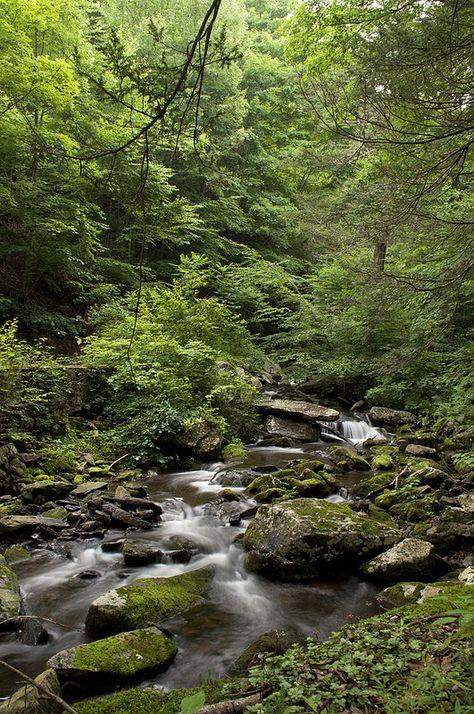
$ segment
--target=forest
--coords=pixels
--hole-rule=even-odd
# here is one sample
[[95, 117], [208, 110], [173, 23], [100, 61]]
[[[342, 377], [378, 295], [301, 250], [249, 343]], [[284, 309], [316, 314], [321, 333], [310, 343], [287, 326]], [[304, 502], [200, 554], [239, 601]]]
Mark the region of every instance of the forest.
[[473, 377], [474, 235], [474, 3], [465, 0], [0, 0], [0, 713], [11, 714], [227, 714], [412, 714], [472, 711], [474, 591], [474, 381]]

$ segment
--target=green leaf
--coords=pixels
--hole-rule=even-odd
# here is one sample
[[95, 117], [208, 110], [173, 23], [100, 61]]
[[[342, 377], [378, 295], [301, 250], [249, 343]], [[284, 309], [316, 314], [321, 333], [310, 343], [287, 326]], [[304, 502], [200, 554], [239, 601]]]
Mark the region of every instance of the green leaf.
[[204, 690], [201, 690], [190, 696], [183, 698], [180, 705], [182, 714], [195, 714], [198, 710], [204, 706], [206, 698]]

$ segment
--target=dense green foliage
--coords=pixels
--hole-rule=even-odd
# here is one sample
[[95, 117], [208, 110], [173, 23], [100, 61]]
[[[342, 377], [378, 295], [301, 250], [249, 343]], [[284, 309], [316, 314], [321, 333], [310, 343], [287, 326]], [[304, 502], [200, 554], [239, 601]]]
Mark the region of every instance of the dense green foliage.
[[433, 415], [444, 422], [472, 420], [472, 157], [473, 105], [470, 87], [473, 11], [468, 0], [399, 3], [389, 0], [372, 7], [362, 0], [298, 2], [289, 14], [287, 1], [225, 0], [182, 81], [183, 64], [208, 7], [206, 0], [128, 2], [81, 0], [2, 0], [0, 31], [0, 196], [0, 318], [7, 322], [1, 334], [2, 374], [0, 416], [3, 430], [37, 433], [72, 428], [65, 423], [71, 392], [66, 365], [32, 337], [45, 338], [75, 365], [93, 365], [102, 374], [94, 409], [109, 430], [110, 449], [147, 457], [163, 437], [206, 421], [229, 440], [249, 421], [252, 390], [240, 367], [255, 375], [264, 371], [264, 354], [281, 364], [288, 379], [323, 377], [333, 394]]

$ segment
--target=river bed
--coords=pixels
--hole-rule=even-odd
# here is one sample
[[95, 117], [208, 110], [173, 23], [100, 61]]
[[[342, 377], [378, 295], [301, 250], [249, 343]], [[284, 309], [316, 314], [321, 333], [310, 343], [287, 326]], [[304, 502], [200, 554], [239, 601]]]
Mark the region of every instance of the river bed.
[[[314, 454], [323, 455], [326, 443], [320, 442], [292, 448], [250, 446], [242, 460], [220, 463], [203, 464], [199, 470], [168, 473], [148, 473], [141, 480], [151, 498], [163, 506], [162, 522], [149, 531], [133, 531], [133, 537], [157, 541], [158, 545], [175, 535], [190, 538], [199, 552], [186, 564], [167, 562], [136, 568], [126, 567], [121, 553], [104, 553], [100, 540], [87, 540], [66, 545], [69, 553], [38, 546], [31, 559], [15, 566], [24, 596], [26, 613], [51, 619], [60, 624], [44, 623], [50, 637], [45, 645], [29, 646], [19, 643], [13, 634], [2, 634], [0, 641], [0, 657], [33, 677], [45, 668], [47, 660], [57, 651], [88, 641], [83, 627], [89, 604], [101, 594], [141, 577], [158, 577], [175, 575], [210, 564], [215, 566], [216, 574], [208, 601], [178, 617], [166, 621], [164, 625], [173, 635], [179, 650], [176, 660], [167, 671], [144, 683], [168, 688], [192, 686], [211, 677], [223, 676], [246, 646], [260, 634], [273, 629], [288, 629], [323, 640], [340, 625], [378, 612], [379, 608], [375, 601], [376, 587], [353, 576], [322, 578], [300, 584], [272, 582], [246, 571], [243, 565], [244, 551], [234, 543], [236, 537], [246, 529], [247, 521], [241, 521], [238, 526], [227, 525], [213, 512], [212, 505], [222, 487], [220, 479], [228, 470], [286, 466], [289, 461]], [[19, 683], [14, 676], [0, 668], [0, 695], [4, 697], [16, 689]], [[77, 576], [86, 569], [98, 570], [101, 577], [85, 580]], [[105, 542], [123, 537], [123, 531], [109, 530]], [[232, 489], [238, 493], [244, 489], [237, 486]], [[250, 499], [247, 506], [256, 506]]]

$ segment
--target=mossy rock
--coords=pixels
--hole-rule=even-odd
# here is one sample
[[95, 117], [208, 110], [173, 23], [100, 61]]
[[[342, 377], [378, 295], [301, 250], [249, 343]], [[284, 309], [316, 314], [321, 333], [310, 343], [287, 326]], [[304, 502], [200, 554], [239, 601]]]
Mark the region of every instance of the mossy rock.
[[397, 472], [384, 472], [386, 473], [377, 474], [369, 478], [359, 482], [351, 488], [351, 493], [356, 496], [364, 498], [373, 492], [389, 486], [397, 477]]
[[433, 511], [431, 505], [427, 505], [423, 499], [415, 500], [403, 503], [398, 503], [390, 507], [389, 511], [391, 515], [398, 519], [412, 523], [425, 521], [433, 515]]
[[421, 582], [401, 582], [386, 588], [379, 593], [376, 598], [379, 603], [385, 607], [399, 607], [408, 604], [416, 603], [425, 584]]
[[[17, 617], [21, 612], [21, 599], [19, 583], [16, 574], [8, 567], [7, 562], [4, 556], [0, 554], [0, 622], [8, 619]], [[14, 629], [14, 624], [10, 623], [0, 627], [0, 629]]]
[[30, 483], [23, 487], [21, 494], [21, 500], [24, 502], [43, 503], [46, 501], [54, 500], [62, 498], [68, 495], [71, 491], [73, 487], [72, 484], [67, 481], [55, 480], [56, 481], [50, 480], [49, 482], [45, 481]]
[[259, 572], [268, 577], [284, 580], [295, 580], [311, 578], [321, 574], [336, 572], [342, 567], [354, 567], [369, 556], [398, 541], [400, 532], [388, 514], [371, 506], [368, 514], [355, 512], [349, 503], [333, 503], [320, 499], [308, 498], [288, 501], [261, 507], [248, 527], [243, 539], [246, 550], [246, 567], [250, 570]]
[[41, 515], [45, 517], [57, 519], [64, 519], [67, 514], [67, 510], [63, 507], [57, 506], [44, 511]]
[[372, 467], [376, 470], [390, 470], [394, 466], [394, 462], [392, 456], [388, 453], [377, 453], [372, 459]]
[[279, 498], [293, 498], [302, 496], [325, 497], [337, 491], [338, 485], [333, 476], [323, 471], [325, 464], [318, 461], [303, 461], [291, 464], [289, 468], [260, 476], [253, 480], [247, 487], [246, 492], [251, 495], [260, 503], [268, 503]]
[[26, 548], [19, 545], [13, 545], [5, 550], [4, 555], [5, 559], [8, 564], [17, 563], [31, 558], [31, 553]]
[[[64, 708], [33, 685], [23, 685], [20, 689], [8, 698], [4, 703], [0, 704], [0, 714], [64, 714]], [[61, 696], [61, 687], [56, 673], [52, 670], [48, 669], [36, 677], [34, 681], [56, 696]]]
[[200, 686], [188, 689], [181, 688], [172, 690], [168, 692], [146, 689], [130, 689], [114, 694], [85, 702], [74, 702], [74, 709], [80, 714], [179, 714], [183, 711], [181, 704], [183, 699], [190, 698], [202, 692], [206, 704], [212, 704], [229, 699], [228, 691], [239, 692], [248, 686], [245, 681], [233, 679], [204, 684]]
[[87, 629], [97, 635], [109, 634], [152, 625], [166, 618], [180, 613], [201, 602], [203, 596], [210, 587], [214, 574], [213, 566], [202, 568], [172, 577], [162, 578], [145, 578], [136, 580], [132, 583], [111, 591], [97, 598], [90, 606], [86, 621]]
[[48, 662], [48, 666], [56, 672], [61, 684], [74, 682], [95, 687], [106, 688], [115, 683], [124, 683], [155, 671], [162, 671], [170, 665], [177, 652], [176, 644], [155, 627], [126, 632], [87, 644], [80, 645], [57, 653]]
[[327, 450], [327, 453], [330, 457], [332, 461], [345, 471], [353, 471], [355, 470], [368, 471], [372, 470], [370, 464], [359, 454], [357, 452], [345, 447], [334, 445], [330, 445]]
[[292, 645], [303, 640], [302, 634], [294, 630], [273, 630], [260, 635], [248, 645], [232, 666], [232, 672], [236, 674], [245, 674], [251, 666], [257, 664], [260, 655], [264, 653], [279, 654], [283, 654]]
[[414, 538], [407, 538], [392, 547], [361, 566], [360, 570], [366, 577], [377, 582], [390, 583], [414, 578], [423, 580], [435, 577], [439, 570], [439, 565], [435, 555], [435, 547], [427, 541]]
[[0, 503], [0, 516], [5, 515], [22, 514], [26, 514], [26, 510], [19, 498], [14, 498]]

